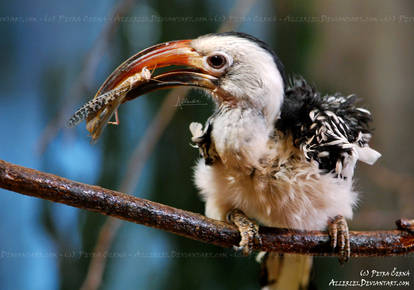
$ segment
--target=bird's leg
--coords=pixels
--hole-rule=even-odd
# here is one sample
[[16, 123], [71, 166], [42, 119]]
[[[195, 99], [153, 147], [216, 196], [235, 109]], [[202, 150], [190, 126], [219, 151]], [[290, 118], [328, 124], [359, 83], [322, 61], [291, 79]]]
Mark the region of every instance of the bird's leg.
[[115, 121], [109, 121], [108, 124], [115, 125], [119, 125], [118, 109], [116, 109], [115, 112]]
[[238, 229], [240, 233], [241, 239], [238, 247], [235, 247], [236, 250], [241, 251], [245, 255], [251, 254], [253, 247], [255, 243], [261, 244], [261, 238], [259, 234], [259, 225], [255, 222], [249, 219], [242, 211], [237, 209], [233, 209], [227, 214], [227, 218], [229, 222], [233, 223]]
[[399, 230], [406, 231], [410, 233], [414, 233], [414, 219], [412, 220], [410, 220], [403, 218], [396, 221], [396, 224]]
[[334, 251], [338, 247], [339, 257], [339, 262], [342, 264], [350, 259], [350, 244], [349, 231], [347, 223], [345, 219], [342, 215], [338, 215], [330, 220], [328, 226], [328, 230], [331, 241], [331, 246]]

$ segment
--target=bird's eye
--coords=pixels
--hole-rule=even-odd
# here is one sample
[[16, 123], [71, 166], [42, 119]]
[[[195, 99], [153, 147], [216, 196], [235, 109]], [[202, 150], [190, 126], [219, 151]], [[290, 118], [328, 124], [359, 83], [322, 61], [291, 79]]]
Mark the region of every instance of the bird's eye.
[[207, 62], [211, 67], [215, 69], [219, 69], [223, 68], [226, 64], [227, 62], [226, 57], [220, 54], [216, 54], [212, 55], [207, 58]]

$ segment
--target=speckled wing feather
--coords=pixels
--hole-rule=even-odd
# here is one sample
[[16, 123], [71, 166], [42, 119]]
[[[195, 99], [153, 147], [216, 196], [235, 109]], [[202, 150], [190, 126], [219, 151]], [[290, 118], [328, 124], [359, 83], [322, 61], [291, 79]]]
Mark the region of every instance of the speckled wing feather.
[[128, 92], [133, 88], [145, 82], [149, 81], [151, 77], [151, 72], [145, 67], [141, 72], [131, 76], [111, 90], [96, 96], [91, 100], [75, 112], [66, 125], [73, 127], [85, 119], [87, 123], [86, 128], [90, 133], [93, 141], [97, 140], [102, 132], [102, 131], [114, 113], [123, 102]]
[[339, 176], [344, 175], [344, 170], [349, 157], [372, 164], [380, 157], [379, 153], [367, 146], [372, 134], [369, 125], [371, 118], [370, 111], [356, 106], [356, 96], [352, 95], [346, 96], [337, 93], [332, 95], [322, 95], [318, 92], [301, 77], [292, 78], [285, 92], [285, 98], [280, 118], [276, 124], [276, 128], [286, 134], [292, 134], [295, 146], [301, 149], [307, 159], [317, 161], [321, 170], [328, 172], [336, 172]]
[[122, 99], [122, 95], [126, 94], [127, 90], [125, 87], [120, 89], [115, 89], [107, 92], [107, 93], [100, 95], [93, 99], [88, 102], [75, 112], [72, 116], [67, 123], [67, 127], [72, 127], [78, 125], [82, 121], [89, 117], [97, 115], [100, 111], [104, 110], [106, 106], [112, 105], [117, 99]]

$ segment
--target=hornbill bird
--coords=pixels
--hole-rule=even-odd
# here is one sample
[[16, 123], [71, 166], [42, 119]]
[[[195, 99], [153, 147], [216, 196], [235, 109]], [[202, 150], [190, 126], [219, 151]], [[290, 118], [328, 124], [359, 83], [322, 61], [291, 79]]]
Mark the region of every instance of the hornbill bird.
[[[85, 118], [93, 139], [98, 138], [103, 128], [120, 104], [157, 89], [179, 86], [192, 86], [206, 90], [216, 104], [216, 109], [204, 126], [198, 123], [191, 123], [192, 142], [199, 148], [202, 157], [195, 166], [195, 182], [205, 202], [205, 214], [211, 218], [230, 221], [238, 227], [241, 235], [240, 250], [249, 254], [254, 243], [259, 243], [258, 224], [275, 227], [309, 230], [323, 230], [328, 228], [332, 246], [337, 251], [341, 263], [350, 257], [349, 233], [346, 219], [352, 218], [352, 211], [357, 202], [357, 193], [353, 187], [353, 174], [357, 159], [371, 165], [380, 157], [379, 153], [368, 146], [371, 135], [369, 124], [372, 115], [365, 109], [357, 107], [355, 95], [344, 96], [338, 93], [323, 95], [301, 77], [287, 77], [282, 63], [270, 47], [259, 39], [247, 34], [234, 32], [205, 35], [192, 40], [171, 41], [153, 46], [129, 58], [112, 73], [100, 88], [94, 99], [81, 108], [69, 122], [71, 126]], [[290, 254], [266, 253], [261, 255], [262, 271], [261, 284], [268, 289], [297, 289], [306, 287], [312, 262], [310, 257]], [[178, 66], [172, 70], [156, 74], [156, 68]]]

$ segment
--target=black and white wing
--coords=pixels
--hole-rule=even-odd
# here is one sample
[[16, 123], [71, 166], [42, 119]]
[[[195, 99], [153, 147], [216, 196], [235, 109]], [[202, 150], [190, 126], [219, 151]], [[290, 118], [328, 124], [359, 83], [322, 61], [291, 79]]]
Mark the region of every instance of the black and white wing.
[[356, 106], [356, 95], [343, 96], [337, 93], [332, 95], [322, 95], [318, 92], [302, 78], [297, 77], [291, 80], [285, 91], [285, 98], [280, 118], [276, 124], [276, 128], [286, 134], [292, 134], [294, 145], [300, 149], [308, 160], [314, 160], [319, 163], [319, 168], [327, 172], [333, 172], [342, 177], [352, 177], [355, 164], [358, 159], [371, 165], [382, 155], [369, 147], [368, 143], [371, 137], [371, 131], [369, 127], [371, 116], [370, 111]]

